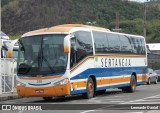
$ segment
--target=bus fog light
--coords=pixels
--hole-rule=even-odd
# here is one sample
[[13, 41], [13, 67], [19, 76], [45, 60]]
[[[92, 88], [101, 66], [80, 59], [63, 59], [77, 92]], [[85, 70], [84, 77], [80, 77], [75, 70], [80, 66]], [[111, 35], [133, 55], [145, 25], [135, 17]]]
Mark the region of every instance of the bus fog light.
[[67, 79], [68, 78], [64, 79], [53, 84], [56, 85], [64, 85], [68, 83], [70, 81]]

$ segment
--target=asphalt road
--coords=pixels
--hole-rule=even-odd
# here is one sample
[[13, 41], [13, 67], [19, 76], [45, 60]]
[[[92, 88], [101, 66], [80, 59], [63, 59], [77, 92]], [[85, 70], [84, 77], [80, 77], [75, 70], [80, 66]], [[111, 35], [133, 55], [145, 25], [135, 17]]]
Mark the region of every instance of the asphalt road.
[[[50, 101], [46, 101], [41, 98], [23, 98], [14, 100], [2, 101], [1, 100], [0, 104], [15, 104], [22, 105], [22, 106], [26, 104], [29, 105], [43, 105], [50, 106], [47, 108], [51, 109], [55, 109], [51, 111], [50, 110], [36, 111], [25, 111], [19, 110], [13, 111], [12, 112], [13, 113], [52, 113], [98, 113], [147, 113], [160, 113], [160, 110], [157, 110], [156, 106], [160, 108], [160, 83], [157, 84], [145, 85], [138, 86], [135, 93], [130, 93], [122, 92], [122, 91], [118, 89], [113, 89], [107, 90], [105, 94], [97, 94], [94, 98], [90, 99], [85, 99], [80, 95], [73, 96], [69, 96], [64, 98], [63, 97], [59, 98], [55, 98]], [[7, 113], [8, 113], [12, 111], [8, 111], [0, 111], [0, 112]], [[140, 107], [142, 108], [140, 110], [139, 106]]]

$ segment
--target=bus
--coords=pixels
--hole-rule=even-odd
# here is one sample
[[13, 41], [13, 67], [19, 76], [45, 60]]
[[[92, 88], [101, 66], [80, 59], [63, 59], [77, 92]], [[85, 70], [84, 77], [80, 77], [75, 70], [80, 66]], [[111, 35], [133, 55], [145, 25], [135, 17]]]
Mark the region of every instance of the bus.
[[136, 86], [143, 84], [147, 79], [147, 56], [146, 51], [145, 40], [143, 36], [130, 35], [128, 34], [112, 32], [108, 29], [97, 27], [79, 24], [64, 24], [42, 29], [31, 31], [22, 35], [22, 36], [19, 40], [18, 64], [17, 79], [19, 83], [16, 88], [19, 96], [26, 97], [41, 97], [46, 100], [50, 100], [54, 97], [81, 94], [86, 98], [93, 98], [97, 92], [104, 92], [110, 88], [115, 88], [122, 89], [122, 91], [133, 92], [136, 90]]
[[1, 49], [1, 58], [7, 58], [7, 52], [11, 42], [9, 37], [4, 33], [1, 31], [1, 40], [2, 44]]

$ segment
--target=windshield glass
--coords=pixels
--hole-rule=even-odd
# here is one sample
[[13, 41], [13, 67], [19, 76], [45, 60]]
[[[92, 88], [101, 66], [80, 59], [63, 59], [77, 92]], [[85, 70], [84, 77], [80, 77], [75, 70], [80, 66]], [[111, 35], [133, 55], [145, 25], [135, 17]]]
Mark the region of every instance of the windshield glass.
[[53, 35], [44, 35], [25, 37], [20, 39], [19, 42], [20, 46], [18, 58], [18, 76], [39, 76], [37, 75], [45, 76], [49, 76], [54, 75], [60, 73], [64, 73], [66, 69], [67, 61], [67, 56], [68, 55], [64, 54], [63, 47], [64, 38], [66, 35], [55, 34]]
[[158, 74], [160, 74], [160, 70], [156, 70], [154, 71]]
[[13, 50], [12, 57], [13, 58], [17, 58], [18, 56], [18, 50]]

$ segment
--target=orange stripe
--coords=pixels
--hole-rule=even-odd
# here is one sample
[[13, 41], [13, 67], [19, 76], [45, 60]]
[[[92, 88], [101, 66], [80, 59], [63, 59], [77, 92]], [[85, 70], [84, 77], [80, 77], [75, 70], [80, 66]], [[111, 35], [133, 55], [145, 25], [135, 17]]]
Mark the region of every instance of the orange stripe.
[[87, 25], [79, 24], [62, 24], [64, 25], [59, 25], [47, 28], [40, 29], [28, 32], [23, 35], [33, 35], [39, 33], [53, 32], [57, 33], [55, 32], [66, 33], [66, 32], [69, 33], [71, 29], [73, 29], [77, 27], [81, 27], [83, 29], [84, 28], [88, 28], [95, 29], [103, 31], [111, 31], [109, 29], [98, 27], [91, 26]]
[[[117, 83], [126, 82], [130, 83], [130, 79], [131, 75], [130, 77], [126, 77], [122, 78], [124, 77], [118, 78], [112, 78], [97, 80], [96, 83], [97, 81], [97, 86], [100, 85], [105, 85]], [[79, 88], [86, 87], [86, 81], [82, 81], [78, 82], [74, 82], [70, 84], [72, 84], [72, 88], [76, 88], [75, 87]], [[142, 76], [138, 76], [137, 79], [138, 80], [144, 80], [142, 79], [143, 77]]]
[[106, 85], [110, 83], [110, 79], [103, 79], [101, 80], [97, 80], [97, 86], [100, 85], [105, 85], [106, 83]]
[[143, 76], [139, 76], [138, 75], [137, 80], [147, 81], [148, 80], [148, 76], [146, 75], [141, 75]]
[[77, 86], [77, 88], [86, 87], [86, 81], [78, 81], [80, 82], [75, 82], [71, 83], [72, 87], [72, 88], [76, 88]]
[[33, 77], [27, 78], [19, 77], [20, 79], [27, 80], [43, 80], [56, 78], [59, 78], [63, 75], [57, 75], [55, 76], [40, 77]]

